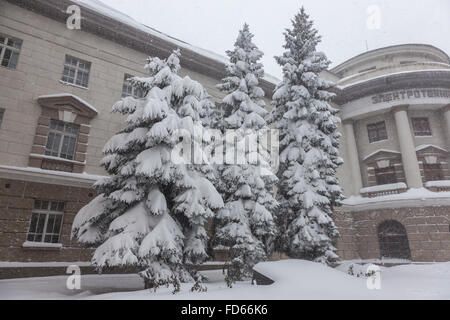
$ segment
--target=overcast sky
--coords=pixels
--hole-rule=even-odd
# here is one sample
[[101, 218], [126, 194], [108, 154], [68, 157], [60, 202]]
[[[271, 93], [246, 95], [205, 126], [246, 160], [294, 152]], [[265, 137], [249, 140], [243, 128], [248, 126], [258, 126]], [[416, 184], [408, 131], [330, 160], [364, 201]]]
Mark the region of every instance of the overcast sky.
[[[272, 57], [281, 53], [283, 40], [282, 33], [290, 25], [290, 21], [302, 4], [313, 20], [323, 39], [318, 49], [324, 51], [335, 66], [356, 55], [366, 51], [366, 42], [369, 50], [391, 45], [406, 43], [424, 43], [434, 45], [450, 54], [450, 0], [287, 0], [101, 0], [106, 4], [132, 17], [136, 20], [174, 37], [199, 47], [224, 55], [225, 50], [231, 49], [237, 36], [237, 32], [245, 22], [249, 23], [251, 31], [255, 34], [254, 41], [265, 54], [263, 61], [267, 72], [281, 79], [281, 70]], [[378, 11], [380, 16], [379, 25], [377, 18]]]

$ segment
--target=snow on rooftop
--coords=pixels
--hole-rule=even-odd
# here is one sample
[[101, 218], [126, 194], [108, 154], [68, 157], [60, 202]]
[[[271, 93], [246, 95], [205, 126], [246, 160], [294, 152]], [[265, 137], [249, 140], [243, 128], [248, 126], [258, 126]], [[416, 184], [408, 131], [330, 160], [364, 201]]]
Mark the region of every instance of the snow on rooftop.
[[429, 144], [423, 144], [425, 145], [421, 145], [417, 147], [416, 146], [416, 151], [420, 151], [430, 147], [435, 148], [441, 150], [445, 152], [449, 152], [448, 151], [441, 147], [435, 145]]
[[[131, 17], [109, 6], [98, 0], [72, 0], [72, 2], [76, 3], [86, 8], [90, 9], [117, 21], [121, 22], [129, 26], [174, 44], [176, 46], [190, 50], [198, 54], [224, 64], [228, 64], [229, 60], [227, 57], [216, 53], [190, 44], [186, 42], [173, 37], [137, 21]], [[266, 73], [263, 79], [266, 81], [273, 84], [277, 84], [281, 81], [274, 76]]]
[[26, 167], [22, 167], [8, 166], [0, 165], [0, 170], [3, 169], [8, 170], [42, 174], [49, 175], [65, 177], [83, 179], [95, 181], [105, 178], [105, 176], [99, 175], [94, 175], [86, 173], [77, 173], [58, 171], [49, 170], [45, 170], [40, 168]]
[[371, 153], [365, 157], [363, 158], [363, 162], [364, 161], [373, 156], [376, 154], [380, 153], [381, 152], [391, 153], [400, 154], [400, 152], [399, 151], [395, 151], [386, 149], [379, 149]]
[[382, 185], [378, 185], [370, 187], [362, 188], [360, 191], [360, 193], [372, 193], [384, 191], [395, 190], [407, 189], [407, 187], [405, 183], [401, 182], [401, 183], [388, 184]]
[[372, 198], [367, 198], [359, 196], [352, 196], [344, 200], [342, 204], [351, 206], [368, 204], [375, 203], [385, 203], [394, 201], [411, 200], [424, 200], [435, 199], [433, 200], [441, 199], [447, 201], [450, 199], [450, 192], [433, 192], [425, 188], [413, 188], [403, 193], [380, 196]]
[[450, 187], [450, 180], [438, 180], [436, 181], [430, 181], [426, 182], [425, 186], [428, 187]]
[[71, 97], [75, 99], [93, 111], [97, 113], [98, 113], [97, 109], [87, 102], [79, 97], [69, 93], [61, 93], [59, 94], [43, 95], [38, 97], [38, 99], [54, 98], [58, 98]]

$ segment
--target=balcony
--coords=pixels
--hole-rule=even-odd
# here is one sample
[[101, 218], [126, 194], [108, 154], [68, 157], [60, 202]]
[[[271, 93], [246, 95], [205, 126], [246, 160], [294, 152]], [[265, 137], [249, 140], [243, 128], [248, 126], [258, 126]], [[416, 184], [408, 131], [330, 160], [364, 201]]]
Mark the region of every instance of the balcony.
[[382, 196], [397, 194], [403, 193], [407, 191], [407, 187], [405, 183], [393, 183], [395, 184], [391, 184], [379, 185], [370, 187], [362, 188], [360, 191], [361, 195], [364, 197], [372, 198]]
[[425, 183], [425, 187], [429, 190], [435, 192], [450, 192], [450, 180], [441, 180], [437, 181], [430, 181]]

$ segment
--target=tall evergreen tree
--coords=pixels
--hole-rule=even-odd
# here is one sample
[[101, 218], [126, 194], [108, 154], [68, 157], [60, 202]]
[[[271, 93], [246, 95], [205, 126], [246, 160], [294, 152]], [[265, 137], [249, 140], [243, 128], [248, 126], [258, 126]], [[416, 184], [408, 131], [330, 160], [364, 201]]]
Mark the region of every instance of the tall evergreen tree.
[[269, 118], [270, 123], [274, 123], [280, 134], [280, 155], [279, 186], [277, 196], [282, 208], [276, 218], [281, 230], [277, 243], [279, 248], [290, 256], [334, 265], [338, 259], [333, 241], [339, 235], [332, 218], [333, 208], [339, 204], [343, 197], [336, 174], [336, 169], [343, 162], [338, 153], [340, 135], [337, 131], [340, 121], [337, 115], [338, 111], [329, 104], [334, 95], [330, 90], [334, 84], [321, 78], [319, 74], [328, 68], [330, 62], [323, 53], [315, 51], [321, 39], [304, 9], [302, 8], [292, 21], [292, 28], [285, 31], [284, 54], [275, 58], [283, 71], [283, 80], [276, 88], [273, 98], [274, 108]]
[[[267, 168], [267, 161], [258, 153], [259, 163], [249, 163], [241, 164], [235, 163], [222, 165], [218, 167], [220, 184], [218, 188], [222, 195], [226, 206], [218, 212], [216, 236], [220, 244], [230, 247], [229, 253], [231, 261], [228, 267], [227, 278], [229, 285], [235, 281], [247, 278], [252, 275], [252, 268], [257, 262], [266, 260], [272, 249], [272, 244], [276, 231], [272, 214], [278, 203], [269, 192], [277, 179], [275, 175], [266, 175], [263, 170]], [[232, 130], [236, 133], [236, 141], [227, 141], [226, 150], [228, 154], [237, 145], [244, 146], [252, 134], [257, 134], [258, 130], [267, 129], [267, 124], [263, 117], [267, 114], [263, 100], [264, 92], [259, 86], [259, 81], [264, 75], [263, 65], [259, 62], [263, 54], [252, 41], [253, 35], [249, 32], [249, 27], [246, 23], [239, 34], [233, 50], [226, 52], [231, 61], [227, 67], [227, 77], [218, 85], [219, 89], [228, 93], [223, 100], [225, 111], [225, 118], [219, 125], [223, 131]], [[244, 155], [246, 160], [255, 155], [247, 146], [244, 150], [236, 150], [236, 153]]]
[[149, 58], [146, 68], [150, 77], [132, 79], [133, 86], [143, 89], [147, 94], [144, 99], [125, 98], [113, 105], [113, 111], [127, 116], [125, 127], [105, 144], [102, 165], [110, 176], [99, 181], [94, 186], [100, 195], [78, 212], [73, 224], [72, 234], [81, 242], [89, 244], [99, 244], [91, 261], [96, 267], [126, 266], [138, 266], [147, 288], [154, 288], [172, 284], [177, 292], [180, 282], [196, 282], [195, 288], [200, 288], [201, 277], [194, 268], [208, 258], [206, 247], [208, 238], [205, 229], [206, 220], [214, 216], [213, 210], [223, 207], [223, 200], [211, 182], [212, 176], [211, 168], [205, 165], [181, 164], [173, 161], [173, 152], [179, 141], [179, 130], [193, 134], [195, 130], [202, 129], [201, 115], [205, 113], [203, 107], [207, 98], [204, 88], [197, 82], [187, 77], [182, 78], [177, 74], [180, 68], [179, 60], [180, 52], [175, 50], [167, 60]]

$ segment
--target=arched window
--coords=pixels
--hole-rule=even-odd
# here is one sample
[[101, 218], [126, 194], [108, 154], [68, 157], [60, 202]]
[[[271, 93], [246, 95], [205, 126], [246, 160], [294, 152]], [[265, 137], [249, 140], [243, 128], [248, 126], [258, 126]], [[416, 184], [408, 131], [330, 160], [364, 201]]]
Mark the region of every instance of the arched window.
[[384, 258], [390, 258], [411, 259], [411, 257], [408, 239], [405, 227], [399, 222], [394, 220], [389, 220], [381, 223], [378, 227], [378, 233], [380, 249], [381, 257]]

